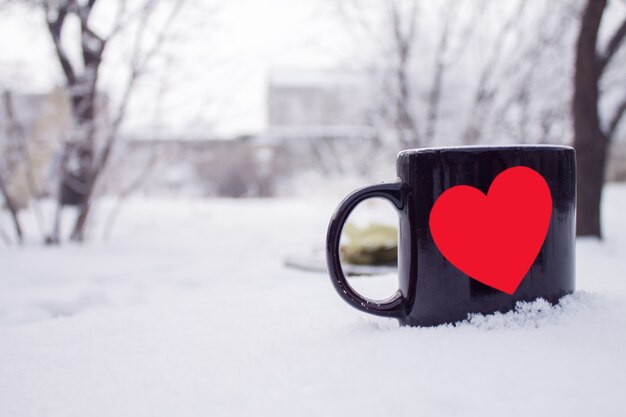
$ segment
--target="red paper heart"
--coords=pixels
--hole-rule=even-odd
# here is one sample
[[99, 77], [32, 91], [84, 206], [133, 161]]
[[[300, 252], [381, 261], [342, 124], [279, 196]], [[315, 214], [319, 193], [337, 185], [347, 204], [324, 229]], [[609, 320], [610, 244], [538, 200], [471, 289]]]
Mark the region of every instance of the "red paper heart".
[[527, 167], [518, 166], [506, 170], [499, 174], [492, 183], [486, 195], [476, 188], [463, 185], [453, 187], [445, 191], [436, 201], [431, 211], [429, 222], [432, 236], [436, 245], [445, 258], [457, 268], [472, 278], [485, 284], [508, 294], [513, 294], [534, 262], [545, 240], [549, 226], [552, 209], [552, 200], [549, 188], [544, 178], [537, 172]]

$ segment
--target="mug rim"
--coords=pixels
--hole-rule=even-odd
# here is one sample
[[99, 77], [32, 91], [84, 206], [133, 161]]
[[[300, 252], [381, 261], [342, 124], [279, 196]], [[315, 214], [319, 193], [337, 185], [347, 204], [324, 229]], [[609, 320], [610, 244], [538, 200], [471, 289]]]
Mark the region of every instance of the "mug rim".
[[544, 144], [516, 144], [512, 145], [469, 145], [453, 146], [431, 147], [408, 149], [400, 151], [397, 157], [426, 153], [445, 151], [482, 151], [497, 150], [504, 151], [527, 150], [567, 150], [576, 151], [573, 147], [566, 145]]

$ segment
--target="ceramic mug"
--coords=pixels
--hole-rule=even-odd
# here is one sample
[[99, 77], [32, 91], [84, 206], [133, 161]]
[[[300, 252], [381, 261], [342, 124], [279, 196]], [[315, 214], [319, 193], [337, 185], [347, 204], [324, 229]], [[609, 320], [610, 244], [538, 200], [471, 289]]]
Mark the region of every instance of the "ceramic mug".
[[[397, 182], [369, 186], [355, 191], [341, 202], [331, 219], [327, 234], [326, 253], [328, 269], [335, 289], [346, 302], [359, 310], [376, 315], [398, 319], [401, 325], [429, 326], [455, 322], [466, 319], [468, 314], [502, 312], [513, 309], [517, 301], [530, 301], [540, 297], [552, 303], [575, 290], [575, 210], [576, 198], [575, 153], [572, 147], [545, 145], [521, 145], [517, 146], [453, 147], [407, 150], [400, 153], [397, 159]], [[442, 254], [433, 236], [429, 222], [433, 205], [444, 192], [454, 186], [463, 185], [473, 187], [487, 194], [494, 179], [506, 169], [526, 166], [542, 176], [547, 185], [552, 204], [545, 239], [527, 272], [512, 294], [507, 293], [480, 282], [457, 268]], [[371, 300], [357, 293], [348, 283], [342, 269], [339, 250], [342, 228], [352, 210], [361, 202], [370, 198], [388, 199], [396, 207], [399, 217], [398, 262], [399, 288], [396, 293], [386, 300]], [[487, 257], [484, 262], [495, 262]]]

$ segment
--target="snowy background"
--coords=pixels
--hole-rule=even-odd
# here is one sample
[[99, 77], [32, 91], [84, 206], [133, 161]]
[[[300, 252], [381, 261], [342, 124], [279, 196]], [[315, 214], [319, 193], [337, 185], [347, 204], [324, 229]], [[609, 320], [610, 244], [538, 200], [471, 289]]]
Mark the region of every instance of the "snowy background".
[[[5, 416], [38, 416], [357, 415], [514, 415], [623, 416], [626, 409], [626, 278], [626, 221], [626, 186], [608, 186], [605, 208], [607, 235], [605, 241], [579, 240], [577, 250], [577, 292], [554, 307], [542, 301], [520, 305], [516, 312], [474, 317], [460, 325], [431, 328], [400, 328], [396, 321], [368, 316], [349, 307], [335, 293], [326, 274], [291, 271], [282, 265], [286, 256], [323, 245], [325, 227], [336, 201], [326, 198], [303, 200], [132, 200], [122, 213], [110, 243], [94, 242], [84, 247], [45, 248], [35, 244], [0, 251], [0, 411]], [[353, 279], [354, 286], [370, 297], [385, 297], [397, 287], [395, 275]]]
[[[505, 314], [471, 316], [461, 323], [430, 328], [401, 328], [396, 321], [363, 314], [346, 305], [335, 292], [326, 273], [289, 269], [286, 260], [320, 255], [328, 221], [339, 200], [357, 187], [394, 179], [396, 152], [410, 147], [573, 142], [572, 106], [575, 51], [585, 1], [475, 0], [99, 0], [82, 27], [77, 9], [95, 2], [0, 0], [0, 417], [319, 416], [626, 416], [626, 115], [612, 132], [602, 203], [602, 239], [577, 240], [577, 291], [554, 306], [537, 299]], [[626, 102], [626, 47], [617, 50], [599, 81], [599, 130], [606, 129]], [[626, 2], [609, 0], [598, 34], [597, 53], [606, 52], [612, 38], [626, 22]], [[396, 292], [396, 275], [350, 278], [351, 286], [370, 298], [381, 299]], [[396, 214], [386, 202], [368, 201], [357, 208], [351, 221], [397, 225]], [[69, 78], [61, 69], [42, 5], [53, 7], [47, 18], [63, 26], [58, 45], [78, 76]], [[86, 63], [84, 57], [100, 48], [102, 64]], [[70, 17], [58, 23], [63, 6]]]

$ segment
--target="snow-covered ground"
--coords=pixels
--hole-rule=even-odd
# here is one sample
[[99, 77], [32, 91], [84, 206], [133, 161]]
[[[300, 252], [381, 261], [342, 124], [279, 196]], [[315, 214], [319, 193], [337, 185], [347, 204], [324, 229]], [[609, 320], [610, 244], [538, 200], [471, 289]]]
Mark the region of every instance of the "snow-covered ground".
[[[626, 416], [626, 186], [609, 186], [605, 202], [606, 241], [578, 241], [578, 292], [552, 307], [541, 301], [522, 305], [514, 313], [475, 317], [460, 325], [431, 328], [400, 328], [395, 321], [365, 315], [349, 307], [336, 295], [325, 274], [300, 272], [283, 268], [284, 257], [322, 246], [327, 221], [337, 201], [330, 200], [137, 200], [127, 203], [110, 242], [95, 241], [83, 247], [44, 248], [34, 242], [21, 249], [0, 248], [0, 416], [284, 416], [502, 415]], [[355, 286], [368, 295], [382, 297], [394, 291], [395, 277], [354, 278]]]

